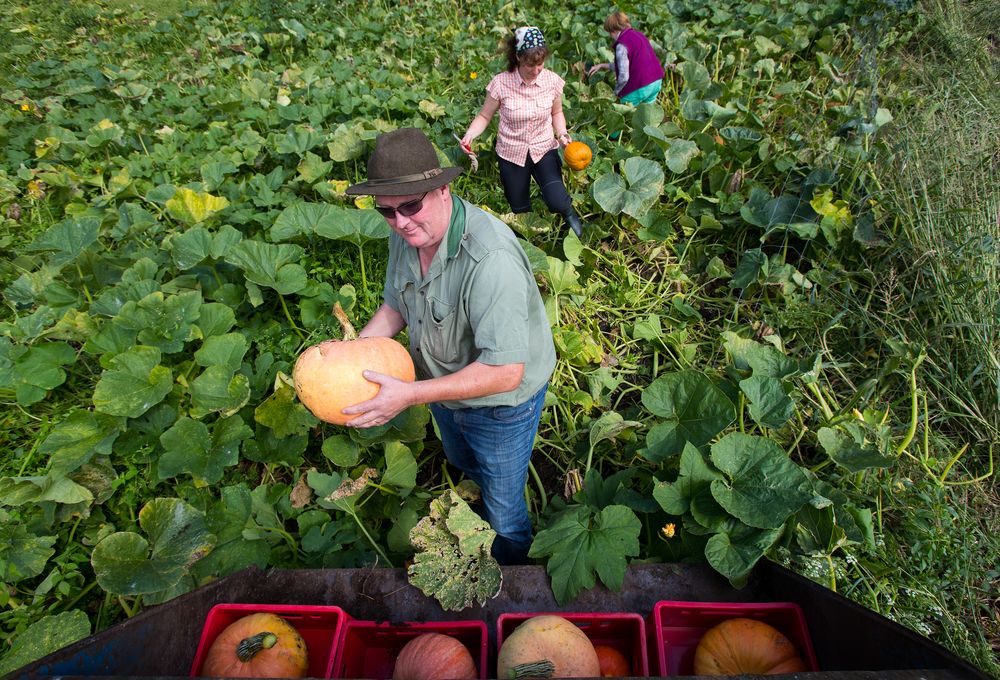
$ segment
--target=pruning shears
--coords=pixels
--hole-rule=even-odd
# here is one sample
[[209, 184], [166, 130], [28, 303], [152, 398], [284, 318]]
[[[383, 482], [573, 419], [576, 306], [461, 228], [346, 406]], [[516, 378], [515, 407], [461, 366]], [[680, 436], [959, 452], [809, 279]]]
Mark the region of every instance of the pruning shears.
[[470, 146], [463, 144], [461, 139], [457, 134], [453, 133], [453, 137], [458, 141], [460, 147], [469, 158], [471, 172], [475, 173], [478, 169], [478, 157], [472, 150]]

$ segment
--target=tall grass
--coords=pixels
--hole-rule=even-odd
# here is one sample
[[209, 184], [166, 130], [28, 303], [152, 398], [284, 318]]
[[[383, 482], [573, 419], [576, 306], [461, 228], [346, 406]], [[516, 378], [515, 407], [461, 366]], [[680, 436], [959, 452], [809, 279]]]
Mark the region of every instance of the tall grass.
[[1000, 55], [989, 33], [981, 34], [978, 19], [1000, 11], [1000, 2], [963, 2], [959, 0], [926, 0], [918, 5], [916, 28], [910, 39], [884, 50], [879, 58], [880, 82], [888, 85], [883, 98], [896, 103], [886, 151], [874, 164], [875, 198], [889, 220], [883, 225], [894, 245], [866, 262], [871, 271], [885, 273], [862, 305], [856, 321], [860, 331], [884, 342], [901, 342], [928, 353], [920, 372], [921, 388], [932, 407], [924, 427], [970, 447], [966, 463], [971, 471], [988, 472], [993, 444], [1000, 441], [1000, 86]]
[[[1000, 587], [1000, 540], [995, 529], [1000, 519], [995, 459], [1000, 458], [1000, 47], [1000, 1], [922, 0], [899, 26], [911, 29], [905, 40], [880, 45], [878, 60], [879, 97], [891, 107], [895, 121], [887, 130], [885, 150], [871, 165], [872, 195], [884, 218], [882, 227], [893, 245], [861, 256], [869, 276], [857, 276], [858, 288], [844, 291], [840, 302], [850, 311], [840, 321], [849, 327], [838, 350], [862, 365], [873, 347], [892, 347], [884, 355], [927, 353], [917, 373], [920, 419], [913, 457], [904, 457], [891, 477], [868, 479], [866, 492], [881, 499], [879, 518], [880, 553], [866, 567], [857, 566], [858, 579], [847, 594], [931, 637], [1000, 678], [1000, 615], [995, 604]], [[893, 408], [903, 408], [906, 383], [900, 378], [896, 393], [883, 395]], [[905, 355], [896, 374], [910, 370]], [[885, 569], [897, 574], [890, 581], [882, 578]]]

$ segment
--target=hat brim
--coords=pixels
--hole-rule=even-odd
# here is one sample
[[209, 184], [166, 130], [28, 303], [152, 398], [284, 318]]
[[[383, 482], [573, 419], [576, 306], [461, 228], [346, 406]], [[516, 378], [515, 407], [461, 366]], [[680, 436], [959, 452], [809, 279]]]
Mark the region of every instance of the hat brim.
[[460, 167], [448, 167], [442, 169], [441, 173], [434, 177], [413, 182], [394, 183], [378, 182], [373, 184], [368, 181], [350, 186], [344, 192], [349, 195], [398, 196], [421, 194], [449, 183], [465, 170]]

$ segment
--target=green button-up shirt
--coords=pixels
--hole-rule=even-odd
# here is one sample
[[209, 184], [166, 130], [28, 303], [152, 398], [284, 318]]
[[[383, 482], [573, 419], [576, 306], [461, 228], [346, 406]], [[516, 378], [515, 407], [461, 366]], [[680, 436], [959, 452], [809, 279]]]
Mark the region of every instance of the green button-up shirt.
[[419, 380], [449, 375], [476, 361], [490, 365], [525, 364], [521, 385], [511, 391], [466, 400], [442, 402], [447, 408], [465, 408], [519, 405], [534, 395], [548, 382], [554, 368], [556, 356], [550, 327], [528, 259], [507, 225], [466, 201], [452, 195], [453, 209], [448, 230], [430, 265], [426, 276], [422, 276], [417, 251], [396, 234], [391, 234], [384, 300], [405, 319], [409, 330], [410, 350]]

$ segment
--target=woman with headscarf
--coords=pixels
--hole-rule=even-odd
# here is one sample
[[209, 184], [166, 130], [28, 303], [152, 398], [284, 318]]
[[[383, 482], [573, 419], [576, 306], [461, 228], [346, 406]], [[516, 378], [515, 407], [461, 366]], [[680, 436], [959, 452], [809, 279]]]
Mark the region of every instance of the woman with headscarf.
[[507, 69], [493, 77], [487, 86], [484, 104], [461, 139], [462, 146], [470, 152], [472, 143], [488, 126], [494, 115], [499, 111], [499, 122], [495, 148], [506, 198], [514, 213], [530, 212], [530, 180], [534, 177], [546, 205], [551, 212], [561, 215], [577, 236], [582, 236], [583, 224], [574, 209], [562, 178], [560, 149], [571, 142], [562, 105], [563, 79], [543, 65], [549, 53], [542, 33], [537, 27], [526, 26], [516, 29], [507, 44]]

